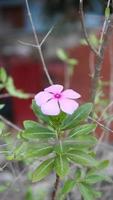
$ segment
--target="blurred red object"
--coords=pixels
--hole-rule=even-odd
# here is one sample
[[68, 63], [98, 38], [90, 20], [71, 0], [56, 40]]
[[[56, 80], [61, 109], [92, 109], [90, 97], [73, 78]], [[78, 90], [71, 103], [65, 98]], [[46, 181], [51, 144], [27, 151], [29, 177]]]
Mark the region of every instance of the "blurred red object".
[[[13, 58], [9, 59], [9, 66], [10, 64], [9, 71], [10, 75], [12, 76], [17, 89], [21, 89], [25, 92], [28, 93], [32, 93], [34, 94], [41, 90], [43, 86], [43, 77], [42, 79], [43, 74], [40, 63], [38, 63], [33, 60], [29, 58], [27, 58], [11, 57]], [[27, 99], [23, 100], [25, 99], [12, 98], [13, 109], [14, 117], [14, 122], [19, 125], [21, 125], [24, 120], [30, 119], [34, 119], [34, 115], [30, 107], [32, 100], [31, 98], [26, 100]]]

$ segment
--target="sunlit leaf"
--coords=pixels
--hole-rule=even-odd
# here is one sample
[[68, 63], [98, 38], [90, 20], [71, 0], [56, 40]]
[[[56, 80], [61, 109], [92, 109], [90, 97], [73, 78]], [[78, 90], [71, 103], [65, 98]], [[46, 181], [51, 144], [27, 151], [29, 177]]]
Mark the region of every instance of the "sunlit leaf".
[[57, 53], [58, 58], [62, 60], [62, 61], [66, 61], [68, 59], [68, 55], [66, 53], [63, 49], [59, 49], [58, 48]]
[[56, 136], [56, 134], [51, 130], [47, 128], [40, 126], [37, 125], [37, 127], [31, 128], [29, 128], [25, 130], [20, 133], [20, 136], [22, 136], [22, 138], [29, 139], [40, 139], [51, 138], [55, 138]]
[[54, 166], [54, 159], [49, 159], [45, 161], [40, 164], [35, 170], [32, 174], [32, 181], [35, 182], [42, 180], [44, 178], [50, 174]]
[[78, 134], [79, 136], [82, 135], [87, 135], [93, 131], [95, 130], [96, 126], [95, 124], [86, 124], [78, 126], [72, 130], [69, 134], [70, 139], [71, 138], [75, 137], [75, 139]]
[[5, 87], [9, 94], [12, 96], [25, 99], [28, 98], [30, 97], [28, 96], [30, 95], [26, 94], [20, 90], [18, 90], [15, 88], [13, 79], [10, 77], [9, 76], [5, 85]]
[[78, 108], [77, 111], [76, 111], [71, 115], [70, 115], [63, 121], [62, 126], [61, 125], [62, 130], [69, 129], [73, 128], [80, 124], [82, 121], [86, 120], [88, 116], [92, 109], [92, 105], [91, 103], [87, 103], [83, 105]]
[[69, 164], [67, 159], [66, 156], [60, 155], [58, 155], [55, 160], [55, 170], [58, 175], [62, 178], [68, 174], [69, 170]]
[[76, 182], [73, 180], [70, 179], [68, 180], [64, 183], [63, 189], [62, 187], [61, 194], [62, 196], [67, 194], [76, 186]]
[[84, 200], [95, 200], [94, 192], [90, 186], [86, 184], [80, 183], [79, 185], [79, 189], [82, 196], [83, 196]]
[[77, 150], [73, 151], [73, 150], [67, 153], [66, 154], [70, 160], [72, 160], [74, 162], [84, 166], [93, 166], [97, 165], [98, 162], [91, 156], [84, 152], [80, 151], [75, 151]]
[[6, 71], [2, 66], [0, 69], [0, 81], [4, 83], [5, 83], [7, 79], [7, 75]]

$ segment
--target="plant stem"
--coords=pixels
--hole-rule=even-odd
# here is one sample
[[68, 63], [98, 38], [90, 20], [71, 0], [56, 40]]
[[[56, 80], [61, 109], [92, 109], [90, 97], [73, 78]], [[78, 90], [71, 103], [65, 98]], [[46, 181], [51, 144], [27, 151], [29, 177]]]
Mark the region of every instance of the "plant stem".
[[99, 54], [96, 48], [94, 48], [89, 39], [89, 37], [85, 26], [84, 17], [83, 4], [83, 0], [80, 0], [79, 9], [80, 13], [81, 21], [82, 28], [85, 39], [88, 45], [91, 50], [92, 51], [93, 51], [96, 56], [99, 57]]
[[16, 125], [11, 122], [1, 115], [0, 116], [0, 120], [1, 120], [6, 124], [11, 127], [17, 131], [21, 131], [23, 130]]
[[56, 198], [56, 196], [58, 189], [60, 181], [60, 177], [56, 174], [56, 180], [54, 185], [54, 189], [52, 193], [51, 200], [55, 200]]
[[98, 51], [100, 55], [100, 57], [95, 56], [97, 57], [96, 58], [95, 70], [92, 82], [92, 89], [91, 100], [95, 108], [95, 102], [98, 86], [98, 82], [100, 78], [100, 75], [102, 70], [102, 66], [104, 57], [105, 50], [110, 37], [113, 31], [113, 15], [111, 15], [111, 16], [107, 21], [106, 29], [103, 34], [103, 41], [101, 45], [101, 49], [100, 47]]
[[[26, 1], [26, 6], [29, 18], [32, 28], [35, 40], [36, 44], [36, 49], [37, 47], [40, 56], [43, 68], [44, 71], [48, 80], [49, 84], [52, 85], [53, 83], [53, 82], [50, 76], [45, 62], [41, 47], [42, 43], [40, 46], [39, 41], [39, 39], [37, 35], [37, 34], [33, 21], [31, 13], [29, 6], [28, 0], [24, 0]], [[43, 40], [42, 44], [44, 42]]]
[[[7, 93], [3, 93], [5, 94], [0, 94], [0, 99], [4, 98], [15, 97]], [[28, 96], [30, 96], [27, 98], [33, 98], [35, 94], [31, 93], [29, 94], [28, 92]]]

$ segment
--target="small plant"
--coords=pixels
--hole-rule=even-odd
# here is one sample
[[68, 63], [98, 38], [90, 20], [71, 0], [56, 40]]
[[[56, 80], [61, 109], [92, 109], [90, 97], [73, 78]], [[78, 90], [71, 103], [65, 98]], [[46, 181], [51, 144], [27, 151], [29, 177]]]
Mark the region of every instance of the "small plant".
[[[87, 103], [78, 107], [78, 103], [72, 100], [80, 97], [80, 95], [74, 91], [70, 89], [66, 90], [62, 92], [64, 86], [58, 85], [52, 85], [36, 95], [34, 101], [33, 99], [32, 108], [38, 119], [42, 120], [42, 123], [37, 122], [28, 120], [24, 122], [24, 130], [20, 131], [17, 138], [20, 138], [20, 143], [15, 149], [11, 158], [18, 160], [29, 160], [32, 162], [41, 159], [42, 161], [31, 174], [31, 178], [33, 183], [43, 180], [47, 176], [54, 172], [56, 175], [55, 189], [52, 194], [51, 197], [52, 200], [57, 199], [64, 199], [69, 192], [75, 187], [78, 187], [82, 196], [83, 196], [85, 200], [92, 200], [100, 196], [100, 193], [96, 191], [92, 186], [96, 183], [105, 180], [110, 181], [112, 180], [100, 172], [101, 170], [108, 166], [108, 161], [102, 161], [97, 160], [93, 148], [96, 144], [97, 140], [91, 133], [96, 130], [96, 125], [88, 123], [87, 119], [92, 110], [92, 103]], [[58, 188], [61, 182], [63, 182], [63, 187]], [[72, 166], [74, 166], [74, 171], [71, 170]], [[67, 105], [71, 103], [72, 107]], [[66, 100], [67, 104], [64, 104]], [[66, 178], [68, 180], [65, 182]]]

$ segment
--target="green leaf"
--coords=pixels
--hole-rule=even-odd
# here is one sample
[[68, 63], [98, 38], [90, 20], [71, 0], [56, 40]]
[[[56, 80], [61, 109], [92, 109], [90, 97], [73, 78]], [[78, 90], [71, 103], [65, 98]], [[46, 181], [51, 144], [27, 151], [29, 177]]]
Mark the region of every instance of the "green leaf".
[[88, 116], [90, 113], [92, 109], [92, 103], [87, 103], [83, 105], [78, 108], [77, 111], [76, 111], [71, 115], [70, 115], [63, 121], [62, 126], [61, 125], [62, 130], [69, 129], [71, 129], [75, 127], [80, 124], [80, 123], [88, 118]]
[[90, 186], [86, 184], [80, 183], [79, 185], [79, 189], [82, 196], [83, 196], [84, 200], [94, 200], [95, 199], [95, 195], [94, 192], [95, 192]]
[[110, 8], [108, 7], [106, 7], [105, 12], [105, 17], [107, 20], [110, 16]]
[[78, 150], [76, 149], [80, 150], [84, 150], [85, 148], [86, 152], [90, 147], [94, 146], [96, 142], [95, 139], [95, 137], [93, 141], [91, 137], [91, 140], [89, 137], [87, 142], [87, 137], [85, 141], [83, 138], [79, 137], [78, 139], [74, 140], [70, 140], [68, 139], [64, 141], [65, 149], [70, 150], [75, 150], [73, 149]]
[[74, 59], [70, 58], [72, 59], [68, 59], [68, 64], [74, 66], [72, 65], [77, 65], [78, 63], [79, 62], [75, 59]]
[[68, 55], [66, 53], [63, 49], [59, 49], [58, 48], [57, 53], [58, 58], [62, 60], [62, 61], [66, 61], [68, 59]]
[[[71, 139], [73, 139], [73, 140], [67, 140], [67, 144], [68, 142], [74, 144], [78, 144], [78, 146], [81, 145], [83, 145], [83, 147], [88, 146], [86, 147], [90, 147], [94, 146], [97, 142], [97, 141], [96, 137], [95, 137], [91, 135], [79, 135], [81, 136], [77, 135], [76, 136], [76, 137]], [[75, 141], [74, 143], [74, 138], [75, 140]]]
[[67, 155], [69, 159], [78, 164], [85, 166], [96, 166], [98, 162], [91, 156], [88, 154], [82, 151], [73, 151], [73, 150], [65, 154]]
[[5, 105], [4, 104], [0, 104], [0, 109], [3, 109]]
[[94, 34], [90, 34], [89, 39], [92, 45], [97, 48], [99, 44], [99, 41], [96, 35]]
[[25, 129], [34, 128], [38, 128], [36, 127], [42, 126], [40, 124], [34, 121], [30, 120], [25, 120], [23, 123]]
[[78, 136], [83, 135], [87, 135], [93, 131], [95, 130], [96, 126], [95, 124], [86, 124], [78, 126], [69, 133], [69, 137], [72, 138], [76, 138], [77, 135], [80, 135]]
[[15, 158], [18, 160], [29, 158], [40, 157], [45, 156], [53, 152], [53, 146], [50, 145], [45, 143], [37, 144], [33, 144], [23, 143], [23, 144], [17, 147], [14, 152]]
[[40, 144], [36, 145], [38, 146], [30, 149], [28, 149], [26, 156], [29, 157], [40, 157], [48, 155], [53, 152], [53, 147], [52, 146], [48, 144], [45, 144], [41, 143], [43, 144], [38, 145]]
[[86, 40], [82, 38], [80, 41], [80, 44], [83, 45], [88, 45]]
[[63, 195], [67, 194], [75, 187], [76, 183], [75, 181], [70, 179], [71, 180], [68, 180], [65, 182], [63, 187], [61, 191], [61, 195]]
[[32, 174], [32, 181], [35, 182], [42, 180], [44, 178], [50, 174], [54, 166], [54, 159], [52, 158], [53, 159], [49, 159], [40, 164], [35, 170]]
[[36, 200], [34, 198], [34, 194], [32, 190], [32, 188], [28, 188], [27, 192], [26, 193], [24, 198], [26, 199], [24, 200]]
[[37, 125], [37, 127], [27, 129], [21, 132], [20, 131], [20, 135], [22, 138], [29, 139], [43, 139], [52, 138], [56, 137], [55, 133], [51, 130], [47, 128], [40, 126]]
[[88, 175], [91, 175], [99, 171], [101, 171], [108, 167], [109, 163], [109, 161], [108, 160], [104, 160], [100, 162], [99, 162], [96, 167], [95, 167], [88, 171]]
[[113, 182], [111, 178], [108, 176], [101, 174], [95, 174], [87, 176], [86, 177], [84, 181], [88, 184], [94, 184], [98, 182], [105, 181], [107, 181], [111, 183]]
[[67, 145], [66, 147], [64, 143], [61, 142], [63, 141], [59, 141], [59, 145], [58, 143], [55, 147], [54, 150], [56, 153], [61, 155], [62, 154], [63, 155], [67, 150]]
[[81, 169], [77, 169], [75, 172], [75, 181], [79, 180], [81, 178], [82, 174], [82, 173]]
[[13, 155], [12, 155], [16, 160], [20, 160], [24, 159], [26, 155], [24, 154], [26, 153], [28, 148], [26, 147], [28, 146], [27, 143], [21, 143], [23, 144], [19, 145], [15, 148], [13, 153], [15, 154]]
[[100, 162], [97, 166], [97, 170], [102, 170], [108, 167], [109, 165], [109, 160], [104, 160]]
[[13, 79], [10, 77], [9, 76], [5, 85], [5, 87], [9, 94], [12, 96], [25, 99], [29, 98], [29, 96], [30, 95], [26, 94], [20, 90], [17, 90], [14, 85]]
[[0, 81], [4, 83], [5, 83], [7, 79], [7, 75], [6, 71], [2, 66], [0, 69]]
[[61, 155], [58, 155], [55, 160], [55, 170], [58, 175], [62, 178], [68, 174], [69, 169], [69, 165], [68, 161], [66, 157]]

